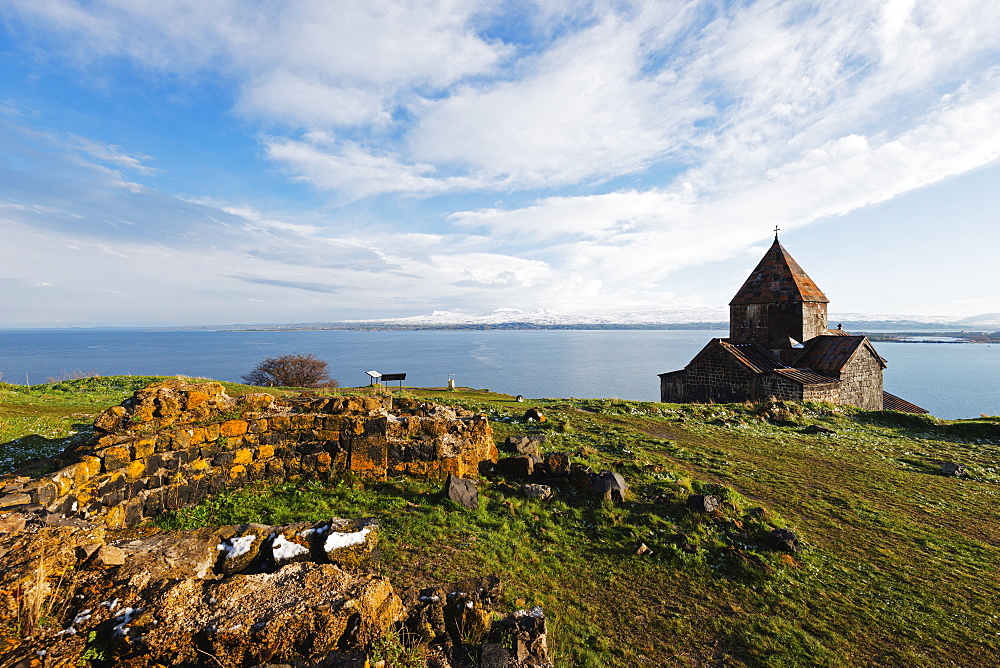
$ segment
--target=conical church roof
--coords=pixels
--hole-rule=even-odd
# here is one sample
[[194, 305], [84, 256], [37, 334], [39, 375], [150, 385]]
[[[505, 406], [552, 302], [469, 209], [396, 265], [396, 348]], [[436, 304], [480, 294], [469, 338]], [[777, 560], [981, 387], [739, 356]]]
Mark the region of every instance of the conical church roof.
[[730, 303], [732, 305], [761, 304], [783, 302], [812, 302], [829, 303], [828, 299], [798, 264], [781, 245], [776, 236], [774, 242]]

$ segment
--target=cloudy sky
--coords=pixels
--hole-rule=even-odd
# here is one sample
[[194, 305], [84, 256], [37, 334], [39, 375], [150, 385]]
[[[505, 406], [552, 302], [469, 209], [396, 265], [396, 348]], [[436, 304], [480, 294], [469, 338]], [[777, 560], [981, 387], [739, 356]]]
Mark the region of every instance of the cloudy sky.
[[780, 227], [782, 241], [831, 299], [832, 311], [969, 316], [999, 310], [997, 258], [1000, 254], [1000, 10], [994, 0], [595, 1], [359, 0], [0, 0], [0, 327], [292, 322], [409, 316], [440, 310], [483, 313], [502, 308], [580, 313], [725, 306]]

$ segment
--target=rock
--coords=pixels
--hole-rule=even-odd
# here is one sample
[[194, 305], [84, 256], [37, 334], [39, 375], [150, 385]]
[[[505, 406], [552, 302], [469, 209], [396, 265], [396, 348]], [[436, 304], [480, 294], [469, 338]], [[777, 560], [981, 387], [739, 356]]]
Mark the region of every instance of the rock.
[[594, 475], [589, 467], [582, 464], [574, 463], [570, 465], [569, 479], [571, 484], [576, 488], [580, 490], [585, 490], [590, 488]]
[[90, 568], [106, 568], [125, 565], [126, 560], [126, 553], [121, 549], [111, 545], [102, 545], [85, 565]]
[[550, 486], [539, 484], [527, 484], [522, 487], [522, 493], [526, 498], [540, 500], [546, 500], [552, 498], [552, 490]]
[[502, 593], [499, 579], [495, 574], [484, 577], [470, 579], [437, 587], [431, 587], [409, 592], [405, 595], [407, 611], [403, 626], [410, 637], [419, 639], [422, 644], [462, 646], [466, 643], [480, 643], [489, 629], [493, 610]]
[[530, 408], [523, 415], [522, 419], [527, 422], [536, 422], [543, 423], [547, 421], [547, 419], [545, 415], [541, 413], [539, 409], [535, 408]]
[[94, 426], [97, 431], [109, 433], [117, 430], [121, 428], [127, 410], [122, 406], [114, 406], [104, 410], [95, 421]]
[[646, 543], [641, 543], [636, 552], [636, 555], [640, 556], [645, 555], [651, 555], [654, 551], [645, 544]]
[[316, 528], [326, 526], [325, 522], [315, 524], [306, 522], [275, 529], [263, 549], [271, 556], [267, 565], [267, 570], [276, 570], [292, 563], [298, 563], [315, 560], [315, 555], [320, 552], [321, 541], [312, 539]]
[[507, 437], [505, 445], [519, 454], [540, 457], [541, 455], [540, 444], [544, 442], [544, 437], [521, 435]]
[[795, 533], [786, 528], [779, 528], [771, 531], [768, 535], [768, 542], [771, 547], [791, 553], [797, 553], [801, 551], [801, 547], [798, 539]]
[[[217, 544], [235, 545], [242, 536], [265, 535], [261, 552], [271, 549], [277, 535], [286, 535], [302, 525], [282, 527], [243, 525], [183, 532], [114, 532], [101, 527], [88, 529], [74, 526], [40, 527], [34, 532], [1, 537], [0, 596], [42, 569], [53, 583], [72, 574], [76, 594], [65, 603], [64, 623], [52, 625], [21, 641], [17, 657], [0, 647], [0, 664], [9, 665], [45, 649], [45, 665], [81, 666], [90, 641], [99, 640], [108, 665], [137, 668], [154, 665], [203, 665], [207, 653], [221, 658], [224, 666], [271, 664], [353, 666], [366, 663], [342, 663], [353, 653], [358, 656], [402, 618], [403, 607], [388, 581], [374, 575], [349, 572], [335, 564], [308, 562], [286, 564], [275, 572], [222, 573], [211, 569], [220, 556]], [[322, 523], [323, 536], [344, 534], [370, 524], [370, 520], [341, 520]], [[7, 607], [0, 607], [0, 625], [9, 623]], [[96, 566], [109, 566], [123, 562], [112, 575]], [[79, 568], [79, 557], [90, 558], [85, 568]], [[259, 558], [252, 565], [265, 563]]]
[[830, 428], [817, 424], [810, 424], [802, 430], [804, 433], [813, 434], [819, 434], [834, 435], [838, 432]]
[[616, 473], [609, 471], [602, 471], [600, 474], [594, 477], [591, 483], [591, 487], [596, 496], [600, 499], [619, 503], [623, 502], [628, 486], [623, 477]]
[[224, 574], [238, 573], [248, 569], [260, 555], [261, 548], [270, 537], [272, 533], [272, 527], [256, 524], [241, 525], [233, 535], [222, 539], [215, 548], [219, 551], [219, 559], [217, 563], [217, 571]]
[[568, 453], [564, 452], [554, 452], [546, 455], [544, 461], [548, 474], [552, 477], [564, 477], [569, 475], [570, 467], [570, 462]]
[[76, 547], [75, 552], [77, 559], [82, 562], [87, 561], [97, 553], [103, 545], [103, 543], [89, 543], [91, 544], [81, 545]]
[[322, 541], [321, 551], [329, 561], [345, 569], [370, 569], [375, 567], [379, 558], [378, 545], [378, 520], [373, 517], [353, 520], [334, 519], [322, 526], [313, 533], [313, 540]]
[[686, 503], [686, 507], [690, 510], [698, 512], [712, 513], [719, 509], [722, 502], [719, 496], [715, 495], [709, 495], [693, 494], [688, 497]]
[[401, 615], [402, 605], [387, 581], [376, 576], [354, 576], [331, 564], [295, 563], [269, 574], [236, 575], [206, 586], [193, 587], [193, 580], [166, 583], [163, 591], [151, 592], [138, 616], [129, 622], [127, 636], [130, 644], [144, 649], [143, 656], [115, 663], [121, 666], [144, 666], [156, 663], [203, 665], [205, 653], [226, 658], [226, 665], [257, 665], [261, 663], [306, 662], [311, 664], [339, 651], [361, 650], [385, 632]]
[[521, 610], [504, 619], [493, 622], [486, 641], [483, 646], [483, 652], [491, 661], [490, 668], [517, 668], [530, 666], [534, 668], [555, 668], [548, 657], [545, 618], [541, 607], [537, 606], [531, 610]]
[[237, 397], [237, 407], [242, 410], [253, 411], [259, 411], [270, 408], [275, 398], [271, 395], [266, 393], [250, 393]]
[[23, 514], [11, 512], [3, 515], [0, 519], [0, 533], [16, 533], [24, 530], [27, 524], [27, 519]]
[[534, 471], [534, 461], [529, 455], [519, 455], [500, 459], [497, 463], [497, 468], [501, 475], [507, 478], [514, 479], [523, 479], [530, 478]]
[[500, 643], [484, 643], [481, 647], [479, 668], [510, 668], [511, 664], [511, 659], [509, 651]]
[[444, 485], [444, 495], [459, 505], [468, 509], [475, 510], [479, 508], [478, 490], [475, 484], [470, 480], [449, 474]]
[[960, 477], [966, 475], [966, 471], [963, 466], [955, 462], [946, 461], [941, 463], [940, 472], [941, 470], [942, 475], [949, 476]]

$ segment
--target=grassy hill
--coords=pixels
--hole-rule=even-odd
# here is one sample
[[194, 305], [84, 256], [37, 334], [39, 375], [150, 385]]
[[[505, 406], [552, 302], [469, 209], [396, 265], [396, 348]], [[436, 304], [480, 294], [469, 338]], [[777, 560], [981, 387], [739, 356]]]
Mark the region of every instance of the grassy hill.
[[[541, 399], [522, 404], [505, 395], [465, 389], [454, 392], [406, 388], [406, 396], [462, 405], [489, 414], [499, 443], [513, 434], [545, 433], [545, 451], [569, 451], [572, 460], [621, 473], [632, 488], [626, 503], [612, 506], [566, 487], [550, 501], [526, 501], [517, 484], [497, 479], [483, 482], [480, 511], [465, 510], [439, 498], [440, 483], [400, 477], [383, 483], [347, 478], [329, 487], [308, 481], [244, 488], [159, 520], [161, 526], [173, 528], [255, 521], [271, 524], [336, 516], [371, 515], [381, 517], [383, 568], [397, 586], [421, 586], [493, 573], [502, 576], [508, 609], [542, 604], [549, 618], [551, 648], [557, 666], [1000, 666], [999, 499], [1000, 418], [956, 421], [819, 404], [733, 405], [678, 405], [607, 400]], [[87, 425], [98, 412], [154, 379], [116, 377], [82, 379], [29, 388], [0, 384], [0, 472], [89, 437]], [[772, 527], [790, 527], [803, 542], [797, 555], [767, 548], [760, 537]], [[724, 499], [723, 511], [711, 516], [686, 510], [684, 502], [690, 493], [716, 493]], [[963, 463], [969, 476], [951, 479], [937, 472], [944, 460]], [[519, 418], [529, 405], [541, 409], [548, 421], [525, 423]], [[635, 554], [643, 542], [653, 554]], [[230, 385], [231, 394], [247, 391], [244, 386]], [[813, 433], [817, 424], [836, 433]]]

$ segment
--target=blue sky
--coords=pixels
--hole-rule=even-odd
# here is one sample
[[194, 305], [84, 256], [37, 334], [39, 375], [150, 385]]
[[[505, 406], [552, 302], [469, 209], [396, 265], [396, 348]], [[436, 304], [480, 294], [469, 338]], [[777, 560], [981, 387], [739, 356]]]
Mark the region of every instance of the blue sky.
[[767, 2], [535, 2], [415, 1], [0, 0], [0, 326], [145, 325], [293, 322], [413, 316], [438, 310], [483, 313], [502, 308], [580, 313], [725, 306], [780, 226], [784, 244], [827, 294], [834, 312], [967, 316], [1000, 311], [996, 265], [1000, 203], [1000, 11], [991, 0]]

